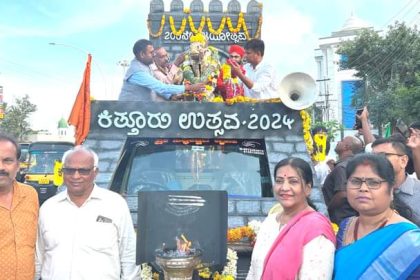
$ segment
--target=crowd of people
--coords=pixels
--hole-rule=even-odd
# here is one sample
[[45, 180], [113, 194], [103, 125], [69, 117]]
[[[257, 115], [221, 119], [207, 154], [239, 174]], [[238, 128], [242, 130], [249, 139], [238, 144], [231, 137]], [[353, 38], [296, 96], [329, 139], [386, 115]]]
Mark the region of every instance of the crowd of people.
[[[271, 212], [263, 222], [258, 233], [253, 251], [247, 280], [270, 279], [418, 279], [420, 275], [420, 232], [419, 227], [420, 185], [419, 174], [420, 126], [418, 122], [410, 125], [410, 134], [407, 140], [396, 134], [388, 138], [379, 138], [375, 140], [369, 129], [364, 128], [368, 135], [364, 138], [365, 142], [353, 136], [348, 136], [339, 141], [335, 149], [338, 156], [338, 162], [331, 166], [331, 159], [325, 156], [323, 164], [330, 170], [324, 176], [325, 180], [318, 178], [321, 185], [330, 220], [317, 212], [309, 197], [316, 174], [313, 174], [309, 163], [299, 158], [288, 158], [279, 162], [275, 168], [273, 192], [281, 207], [275, 207], [276, 211]], [[339, 225], [336, 235], [332, 231], [332, 223]], [[366, 107], [360, 118], [368, 118], [368, 112]], [[324, 129], [314, 128], [313, 133], [325, 133]], [[364, 119], [361, 124], [370, 125], [368, 120]], [[365, 152], [366, 144], [370, 144], [369, 151]], [[413, 162], [412, 168], [407, 169], [408, 163]], [[322, 162], [314, 162], [315, 167]], [[415, 169], [414, 174], [407, 174]]]
[[[337, 161], [327, 156], [329, 148], [325, 128], [313, 128], [313, 135], [319, 134], [320, 144], [313, 150], [325, 156], [317, 156], [313, 163], [315, 174], [310, 163], [293, 156], [282, 160], [274, 167], [273, 195], [281, 206], [266, 217], [257, 236], [247, 280], [274, 279], [409, 279], [420, 277], [420, 171], [420, 122], [410, 125], [408, 139], [397, 135], [386, 138], [375, 138], [370, 129], [368, 111], [366, 107], [360, 115], [362, 140], [353, 136], [344, 137], [336, 146]], [[140, 267], [136, 265], [136, 239], [130, 212], [126, 202], [119, 194], [98, 187], [94, 182], [98, 172], [98, 157], [94, 150], [78, 145], [64, 154], [62, 171], [66, 190], [49, 199], [39, 208], [37, 194], [33, 188], [15, 180], [19, 167], [20, 148], [13, 138], [0, 133], [0, 279], [52, 279], [139, 279]], [[264, 58], [264, 41], [257, 39], [249, 40], [243, 48], [237, 45], [229, 46], [229, 58], [223, 65], [219, 62], [216, 50], [208, 46], [207, 41], [200, 34], [192, 36], [190, 50], [179, 55], [172, 64], [164, 47], [155, 48], [149, 40], [141, 39], [133, 45], [134, 58], [127, 71], [119, 98], [122, 101], [143, 101], [186, 100], [186, 93], [197, 94], [206, 90], [206, 86], [212, 86], [212, 92], [226, 100], [238, 96], [265, 99], [277, 97], [277, 77], [274, 69]], [[309, 198], [315, 182], [321, 186], [329, 218], [317, 210]], [[338, 234], [333, 231], [332, 222], [339, 226]]]
[[237, 96], [243, 96], [258, 99], [269, 99], [279, 97], [277, 75], [274, 67], [264, 59], [265, 43], [259, 39], [252, 39], [246, 42], [244, 48], [238, 45], [231, 45], [228, 50], [229, 56], [224, 64], [222, 63], [217, 49], [209, 45], [205, 35], [198, 33], [190, 37], [190, 48], [178, 55], [172, 64], [167, 51], [161, 46], [155, 49], [151, 41], [144, 39], [138, 40], [133, 47], [134, 57], [126, 73], [118, 100], [123, 101], [156, 101], [203, 100], [208, 101], [217, 96], [226, 101]]
[[[331, 181], [330, 200], [326, 199], [331, 220], [319, 213], [309, 197], [314, 184], [314, 175], [310, 164], [302, 159], [293, 157], [281, 160], [274, 168], [273, 194], [281, 206], [267, 216], [258, 233], [247, 279], [414, 279], [420, 276], [420, 239], [418, 202], [419, 180], [412, 176], [407, 176], [404, 170], [408, 160], [407, 152], [401, 142], [389, 138], [374, 140], [371, 153], [360, 152], [361, 147], [357, 140], [344, 138], [338, 145], [340, 160], [325, 180], [324, 187], [329, 186], [330, 176], [337, 176], [337, 180]], [[1, 279], [139, 279], [140, 268], [135, 263], [136, 238], [130, 213], [126, 202], [119, 194], [97, 187], [95, 181], [98, 171], [98, 156], [94, 151], [83, 146], [76, 146], [63, 155], [63, 173], [66, 190], [47, 200], [39, 209], [36, 191], [30, 186], [17, 182], [15, 177], [19, 169], [19, 147], [14, 139], [4, 134], [0, 134], [0, 259]], [[419, 147], [419, 128], [412, 127], [409, 142], [413, 150]], [[338, 234], [334, 233], [331, 221], [340, 223]], [[345, 203], [330, 205], [334, 199]]]

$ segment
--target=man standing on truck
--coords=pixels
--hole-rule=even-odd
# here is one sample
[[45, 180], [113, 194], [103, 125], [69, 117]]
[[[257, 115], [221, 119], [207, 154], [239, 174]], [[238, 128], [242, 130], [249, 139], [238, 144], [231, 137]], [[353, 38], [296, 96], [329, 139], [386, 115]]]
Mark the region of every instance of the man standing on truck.
[[38, 197], [35, 189], [27, 185], [17, 182], [15, 178], [19, 168], [20, 149], [16, 141], [7, 135], [0, 133], [0, 267], [1, 279], [15, 280], [26, 279], [33, 279], [34, 275], [34, 258], [35, 252], [34, 248], [36, 239], [38, 212]]
[[177, 57], [173, 63], [170, 63], [170, 58], [165, 48], [161, 46], [155, 49], [153, 55], [153, 62], [150, 66], [154, 77], [159, 80], [166, 84], [181, 84], [183, 79], [182, 71], [179, 67], [183, 62], [185, 58], [184, 52], [177, 56]]
[[245, 58], [248, 63], [244, 65], [245, 75], [238, 63], [232, 63], [232, 71], [245, 85], [245, 96], [258, 99], [267, 99], [280, 97], [278, 91], [277, 93], [278, 85], [277, 75], [273, 66], [263, 59], [264, 56], [265, 46], [263, 41], [259, 39], [252, 39], [247, 41], [244, 47], [245, 49]]
[[64, 180], [67, 190], [56, 195], [45, 202], [40, 209], [39, 226], [36, 253], [36, 279], [42, 278], [43, 280], [60, 279], [122, 279], [126, 280], [137, 279], [139, 269], [135, 263], [136, 238], [130, 212], [124, 199], [118, 194], [99, 187], [93, 182], [98, 172], [98, 157], [95, 152], [82, 146], [76, 146], [75, 148], [66, 152], [63, 156], [63, 170]]
[[158, 100], [153, 96], [156, 94], [166, 100], [178, 100], [182, 99], [182, 94], [187, 91], [196, 92], [201, 92], [205, 89], [204, 84], [200, 83], [196, 84], [176, 85], [166, 84], [153, 77], [152, 71], [149, 67], [153, 62], [153, 58], [154, 48], [151, 41], [145, 39], [141, 39], [136, 42], [133, 47], [133, 52], [135, 57], [131, 62], [124, 79], [122, 89], [120, 94], [118, 100], [123, 101], [154, 101]]

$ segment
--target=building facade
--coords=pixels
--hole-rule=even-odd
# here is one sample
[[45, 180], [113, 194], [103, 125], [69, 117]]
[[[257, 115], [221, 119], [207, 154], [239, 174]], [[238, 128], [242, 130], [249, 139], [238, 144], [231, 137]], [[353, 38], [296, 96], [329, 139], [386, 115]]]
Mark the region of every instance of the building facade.
[[317, 66], [317, 91], [319, 94], [315, 106], [321, 114], [323, 121], [327, 121], [336, 120], [343, 125], [345, 129], [352, 129], [354, 124], [356, 107], [355, 109], [351, 103], [353, 95], [362, 85], [361, 80], [354, 76], [355, 70], [344, 67], [346, 60], [346, 56], [337, 54], [337, 50], [342, 42], [354, 39], [358, 33], [367, 28], [372, 29], [369, 25], [352, 14], [345, 22], [341, 30], [332, 32], [330, 36], [319, 38], [319, 45], [315, 52], [315, 59]]

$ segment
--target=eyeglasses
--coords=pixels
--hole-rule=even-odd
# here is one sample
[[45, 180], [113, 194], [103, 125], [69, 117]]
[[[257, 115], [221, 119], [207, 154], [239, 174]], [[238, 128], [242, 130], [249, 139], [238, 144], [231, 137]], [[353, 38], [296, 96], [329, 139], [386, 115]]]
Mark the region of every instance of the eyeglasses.
[[402, 156], [404, 156], [404, 154], [390, 153], [384, 152], [380, 152], [375, 154], [382, 155], [388, 157], [393, 155], [401, 157]]
[[64, 167], [63, 169], [62, 167], [62, 172], [66, 175], [74, 175], [77, 171], [80, 175], [85, 176], [90, 174], [90, 172], [96, 167], [88, 168], [68, 168]]
[[363, 183], [365, 183], [369, 189], [379, 189], [382, 183], [387, 181], [374, 178], [366, 178], [352, 177], [348, 179], [347, 184], [347, 188], [352, 189], [360, 189]]

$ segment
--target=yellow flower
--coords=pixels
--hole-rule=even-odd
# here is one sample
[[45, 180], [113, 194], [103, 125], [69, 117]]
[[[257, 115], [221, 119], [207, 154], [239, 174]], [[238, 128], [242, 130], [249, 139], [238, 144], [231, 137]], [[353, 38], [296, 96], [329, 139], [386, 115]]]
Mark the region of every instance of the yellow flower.
[[302, 119], [303, 137], [306, 145], [307, 151], [309, 155], [312, 155], [313, 151], [313, 140], [310, 131], [311, 120], [310, 116], [305, 110], [301, 110], [300, 113], [300, 115]]
[[225, 26], [226, 21], [226, 17], [223, 17], [217, 30], [214, 30], [212, 24], [210, 17], [207, 18], [207, 24], [209, 32], [215, 35], [219, 35], [223, 30]]
[[149, 19], [147, 22], [148, 29], [150, 36], [155, 38], [160, 37], [163, 31], [163, 30], [165, 23], [165, 19], [166, 21], [165, 15], [162, 15], [162, 17], [159, 30], [155, 33], [152, 32], [151, 27], [151, 22]]
[[231, 66], [228, 64], [226, 63], [222, 65], [222, 69], [221, 70], [223, 74], [223, 79], [226, 80], [231, 78]]
[[190, 37], [190, 41], [191, 43], [196, 42], [198, 42], [202, 44], [205, 44], [207, 41], [206, 37], [201, 33], [196, 33], [198, 34], [193, 35]]
[[192, 17], [191, 14], [188, 18], [190, 29], [194, 34], [201, 33], [203, 29], [206, 22], [206, 20], [204, 16], [201, 17], [200, 22], [198, 29], [195, 28], [194, 22]]
[[211, 102], [220, 103], [224, 102], [223, 98], [220, 96], [215, 96], [211, 101]]
[[339, 229], [338, 225], [334, 223], [331, 223], [332, 227], [333, 230], [335, 234], [337, 234]]
[[178, 36], [182, 35], [185, 30], [186, 24], [186, 18], [183, 18], [181, 22], [181, 26], [180, 26], [179, 30], [176, 30], [174, 22], [174, 19], [171, 15], [169, 19], [170, 24], [170, 28], [172, 33], [176, 36]]

